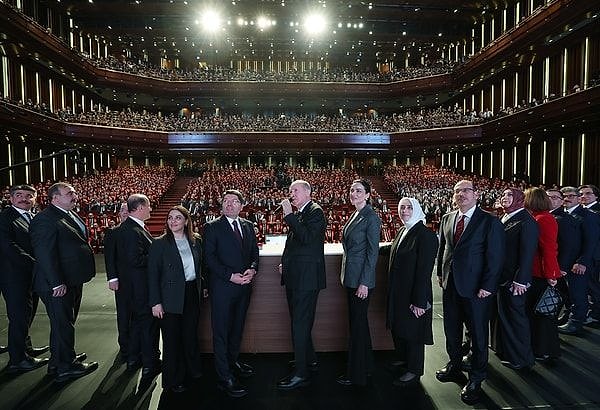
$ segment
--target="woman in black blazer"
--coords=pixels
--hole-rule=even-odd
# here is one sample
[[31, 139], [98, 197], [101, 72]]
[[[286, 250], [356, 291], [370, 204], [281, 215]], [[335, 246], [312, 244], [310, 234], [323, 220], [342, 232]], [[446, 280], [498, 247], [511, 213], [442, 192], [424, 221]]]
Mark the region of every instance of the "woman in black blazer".
[[191, 379], [199, 378], [201, 374], [197, 332], [198, 327], [201, 286], [201, 242], [199, 237], [193, 233], [192, 222], [187, 209], [181, 206], [174, 206], [167, 215], [165, 234], [155, 240], [150, 248], [148, 259], [149, 301], [154, 316], [160, 319], [163, 342], [163, 356], [162, 381], [163, 389], [179, 392], [186, 391], [185, 383]]
[[431, 277], [438, 246], [438, 240], [436, 234], [424, 225], [425, 216], [418, 201], [413, 198], [402, 198], [398, 206], [398, 213], [404, 225], [398, 232], [390, 248], [388, 288], [387, 319], [386, 325], [391, 331], [396, 351], [400, 360], [406, 368], [405, 372], [392, 382], [395, 386], [402, 387], [417, 383], [424, 371], [424, 346], [433, 344], [432, 323], [432, 288]]
[[350, 187], [349, 195], [350, 201], [356, 209], [345, 225], [342, 231], [342, 243], [344, 251], [342, 259], [341, 274], [341, 283], [346, 288], [348, 304], [350, 337], [348, 355], [347, 373], [337, 378], [337, 383], [344, 385], [366, 385], [368, 376], [373, 368], [372, 348], [367, 314], [370, 294], [375, 285], [375, 270], [379, 252], [379, 244], [381, 220], [368, 203], [371, 190], [370, 184], [364, 180], [355, 180]]

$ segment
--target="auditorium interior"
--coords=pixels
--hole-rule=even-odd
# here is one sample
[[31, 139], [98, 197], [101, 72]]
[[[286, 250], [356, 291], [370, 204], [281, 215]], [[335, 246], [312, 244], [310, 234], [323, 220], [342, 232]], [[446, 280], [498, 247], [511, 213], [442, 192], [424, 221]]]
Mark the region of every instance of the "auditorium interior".
[[[322, 205], [327, 217], [326, 245], [337, 250], [343, 225], [351, 213], [347, 189], [357, 177], [370, 179], [373, 189], [372, 200], [382, 221], [381, 242], [391, 242], [400, 226], [396, 208], [403, 195], [421, 199], [430, 229], [437, 230], [441, 215], [451, 210], [452, 185], [464, 177], [478, 182], [481, 206], [493, 212], [504, 187], [558, 187], [600, 183], [600, 7], [596, 1], [570, 0], [256, 0], [0, 0], [0, 186], [3, 190], [2, 207], [9, 205], [9, 186], [28, 183], [38, 189], [38, 211], [47, 203], [46, 190], [55, 181], [68, 181], [80, 196], [77, 210], [87, 226], [96, 262], [96, 277], [84, 286], [82, 305], [76, 324], [76, 350], [99, 362], [98, 371], [65, 385], [54, 383], [43, 368], [17, 376], [0, 371], [0, 409], [116, 409], [192, 408], [201, 409], [457, 409], [470, 407], [461, 402], [456, 384], [438, 383], [434, 372], [446, 363], [441, 290], [434, 284], [434, 345], [426, 348], [425, 373], [417, 387], [396, 389], [385, 365], [394, 359], [392, 339], [385, 325], [387, 263], [379, 257], [376, 286], [369, 312], [376, 367], [367, 388], [348, 388], [334, 383], [345, 364], [348, 335], [345, 296], [339, 284], [340, 253], [327, 255], [327, 289], [320, 294], [313, 334], [320, 366], [309, 388], [283, 393], [274, 388], [292, 356], [287, 309], [277, 270], [280, 255], [268, 253], [268, 242], [288, 233], [278, 207], [292, 179], [305, 179], [313, 184], [313, 199]], [[138, 387], [138, 376], [119, 361], [114, 296], [107, 287], [103, 251], [104, 230], [118, 224], [118, 207], [131, 193], [140, 192], [149, 196], [153, 211], [147, 225], [154, 237], [163, 233], [169, 208], [180, 203], [189, 209], [199, 234], [204, 223], [220, 215], [219, 196], [228, 188], [241, 189], [248, 201], [241, 215], [253, 221], [261, 250], [261, 269], [254, 289], [242, 345], [244, 359], [255, 367], [256, 375], [245, 381], [250, 395], [232, 400], [217, 390], [212, 359], [209, 303], [202, 300], [199, 334], [204, 376], [182, 395], [161, 390], [160, 374], [150, 386]], [[600, 326], [586, 326], [579, 336], [561, 335], [561, 358], [516, 372], [501, 365], [499, 359], [490, 353], [489, 376], [484, 384], [485, 398], [475, 408], [504, 409], [543, 408], [600, 409]], [[49, 321], [41, 302], [29, 333], [34, 345], [48, 345]], [[8, 319], [4, 303], [0, 303], [0, 345], [6, 345]], [[7, 353], [0, 355], [0, 369], [8, 363]]]

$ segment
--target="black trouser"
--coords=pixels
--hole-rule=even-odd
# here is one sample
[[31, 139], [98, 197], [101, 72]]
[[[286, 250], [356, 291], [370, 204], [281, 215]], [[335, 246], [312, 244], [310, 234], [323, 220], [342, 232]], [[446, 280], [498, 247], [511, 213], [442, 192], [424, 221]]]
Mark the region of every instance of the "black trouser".
[[308, 368], [308, 364], [316, 361], [316, 356], [313, 345], [311, 332], [313, 327], [317, 301], [319, 290], [298, 290], [286, 288], [286, 293], [291, 323], [291, 329], [295, 360], [295, 375], [304, 378], [308, 378], [310, 374]]
[[163, 355], [162, 384], [163, 388], [169, 388], [185, 384], [186, 377], [191, 378], [199, 377], [201, 373], [200, 364], [200, 355], [198, 344], [199, 297], [195, 279], [186, 283], [183, 311], [182, 315], [166, 312], [160, 321], [163, 343]]
[[373, 364], [373, 359], [372, 348], [368, 318], [368, 308], [370, 297], [370, 293], [367, 298], [363, 299], [356, 296], [356, 288], [346, 288], [348, 303], [349, 327], [349, 343], [348, 354], [347, 377], [355, 384], [364, 386], [367, 382], [367, 375], [372, 372]]
[[510, 286], [500, 286], [497, 295], [497, 300], [498, 314], [496, 326], [496, 341], [497, 351], [502, 359], [521, 366], [530, 366], [534, 364], [534, 358], [531, 343], [529, 319], [526, 310], [527, 293], [520, 295], [513, 295]]
[[22, 282], [0, 283], [0, 289], [5, 301], [8, 320], [8, 338], [9, 364], [17, 364], [26, 358], [27, 341], [30, 348], [32, 343], [28, 337], [29, 328], [33, 314], [33, 302], [30, 282], [24, 281]]
[[211, 301], [211, 320], [213, 335], [213, 346], [215, 365], [217, 376], [220, 381], [226, 381], [233, 377], [231, 366], [238, 360], [246, 315], [250, 300], [251, 289], [251, 285], [237, 285], [232, 283], [219, 282], [215, 283], [211, 283], [210, 297]]
[[40, 293], [40, 297], [45, 305], [50, 322], [50, 347], [51, 355], [49, 367], [56, 367], [59, 374], [60, 373], [68, 370], [75, 360], [75, 330], [74, 326], [81, 302], [82, 290], [82, 285], [76, 286], [68, 286], [65, 294], [61, 297], [56, 297], [52, 296], [52, 291]]
[[396, 352], [399, 360], [406, 362], [406, 367], [408, 371], [416, 375], [420, 376], [424, 374], [424, 366], [425, 344], [419, 341], [408, 340], [397, 335], [392, 328], [392, 336]]

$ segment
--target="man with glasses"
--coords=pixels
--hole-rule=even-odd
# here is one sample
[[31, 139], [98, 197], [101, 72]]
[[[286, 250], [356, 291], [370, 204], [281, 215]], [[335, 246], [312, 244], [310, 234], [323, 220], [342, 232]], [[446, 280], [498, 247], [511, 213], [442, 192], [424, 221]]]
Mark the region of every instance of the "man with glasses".
[[240, 191], [231, 189], [224, 192], [222, 199], [222, 216], [206, 224], [204, 229], [203, 250], [204, 260], [209, 272], [209, 293], [211, 304], [211, 319], [216, 373], [218, 378], [218, 387], [231, 397], [244, 397], [247, 393], [246, 388], [238, 382], [238, 377], [251, 377], [255, 370], [249, 365], [239, 361], [240, 349], [247, 311], [250, 301], [251, 285], [258, 268], [259, 260], [259, 252], [253, 225], [251, 221], [238, 217], [245, 203]]
[[[591, 305], [587, 316], [584, 322], [587, 325], [597, 323], [600, 321], [600, 280], [599, 276], [600, 272], [600, 239], [599, 237], [594, 254], [593, 269], [590, 275], [588, 285]], [[600, 195], [600, 191], [597, 186], [589, 184], [587, 185], [579, 186], [580, 202], [583, 207], [597, 214], [600, 214], [600, 205], [598, 202], [598, 198]], [[600, 218], [596, 218], [597, 222], [600, 223]], [[600, 233], [600, 225], [598, 229]]]
[[75, 355], [75, 323], [81, 302], [83, 284], [91, 280], [95, 275], [95, 264], [93, 252], [88, 242], [88, 232], [81, 218], [74, 211], [78, 198], [73, 186], [63, 182], [58, 182], [49, 187], [48, 194], [51, 204], [36, 216], [30, 224], [30, 233], [36, 263], [34, 269], [34, 289], [45, 304], [51, 327], [50, 340], [51, 359], [48, 365], [48, 373], [56, 376], [55, 381], [60, 383], [87, 375], [98, 368], [98, 362], [84, 363], [85, 354]]
[[580, 227], [578, 240], [581, 244], [579, 252], [574, 264], [567, 272], [567, 278], [569, 289], [569, 294], [571, 301], [571, 311], [569, 319], [567, 323], [558, 327], [558, 331], [563, 334], [575, 335], [579, 333], [586, 318], [589, 304], [588, 301], [588, 287], [589, 277], [592, 273], [593, 267], [594, 254], [600, 233], [600, 225], [597, 220], [599, 216], [581, 206], [579, 201], [580, 195], [578, 189], [572, 186], [562, 187], [560, 191], [563, 196], [565, 212], [575, 218], [578, 222]]
[[558, 227], [558, 235], [557, 239], [558, 245], [558, 253], [557, 257], [560, 269], [563, 276], [557, 283], [557, 288], [562, 295], [565, 308], [558, 319], [558, 324], [563, 325], [567, 323], [571, 312], [571, 302], [569, 294], [567, 273], [571, 271], [580, 253], [581, 245], [581, 230], [580, 221], [564, 211], [563, 204], [564, 200], [562, 194], [559, 189], [549, 189], [546, 191], [551, 203], [551, 213], [557, 221]]
[[439, 283], [443, 290], [444, 329], [446, 337], [446, 348], [450, 361], [445, 367], [436, 372], [436, 378], [442, 382], [461, 381], [463, 377], [461, 372], [463, 325], [469, 330], [472, 342], [471, 368], [467, 385], [461, 390], [461, 400], [470, 405], [481, 401], [481, 383], [485, 380], [488, 360], [489, 321], [493, 300], [490, 296], [497, 291], [504, 257], [505, 237], [503, 225], [498, 218], [480, 209], [477, 205], [479, 195], [472, 181], [462, 180], [455, 185], [453, 199], [458, 209], [443, 216], [439, 226], [440, 243], [437, 260], [437, 274]]

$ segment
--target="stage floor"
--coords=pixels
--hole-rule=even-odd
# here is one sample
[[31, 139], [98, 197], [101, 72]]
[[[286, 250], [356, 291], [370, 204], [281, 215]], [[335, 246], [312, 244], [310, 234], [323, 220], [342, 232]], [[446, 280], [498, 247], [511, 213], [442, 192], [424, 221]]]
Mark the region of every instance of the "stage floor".
[[[434, 287], [434, 326], [435, 344], [426, 348], [426, 369], [419, 385], [405, 389], [394, 388], [391, 383], [393, 378], [384, 366], [394, 358], [392, 352], [376, 352], [376, 368], [370, 386], [360, 389], [346, 388], [337, 384], [334, 379], [345, 370], [345, 352], [319, 354], [320, 367], [310, 387], [290, 392], [279, 392], [274, 384], [288, 372], [287, 363], [292, 354], [247, 354], [242, 358], [256, 368], [255, 376], [242, 381], [249, 387], [249, 395], [238, 400], [225, 397], [216, 387], [211, 355], [203, 357], [204, 375], [197, 384], [183, 394], [162, 393], [160, 375], [146, 391], [137, 391], [138, 373], [129, 373], [117, 359], [116, 324], [113, 294], [107, 289], [102, 258], [97, 257], [98, 274], [96, 278], [84, 287], [83, 303], [76, 326], [76, 351], [88, 353], [88, 360], [99, 361], [99, 369], [87, 376], [61, 386], [54, 384], [52, 378], [46, 376], [46, 367], [18, 376], [10, 376], [0, 371], [0, 409], [151, 409], [162, 408], [179, 410], [186, 409], [226, 410], [230, 409], [293, 410], [321, 409], [325, 410], [366, 409], [453, 409], [470, 408], [459, 401], [460, 386], [454, 383], [442, 384], [435, 379], [435, 371], [446, 363], [442, 322], [441, 296], [439, 288]], [[553, 364], [536, 364], [530, 371], [514, 371], [502, 366], [494, 354], [490, 354], [489, 377], [483, 386], [487, 396], [476, 408], [505, 409], [543, 408], [562, 409], [600, 409], [600, 329], [587, 326], [581, 337], [561, 336], [562, 357]], [[48, 344], [49, 322], [42, 303], [31, 330], [32, 339], [35, 346]], [[2, 301], [0, 308], [0, 344], [6, 344], [7, 326], [5, 306]], [[0, 355], [0, 369], [6, 365], [9, 356], [7, 353]]]

